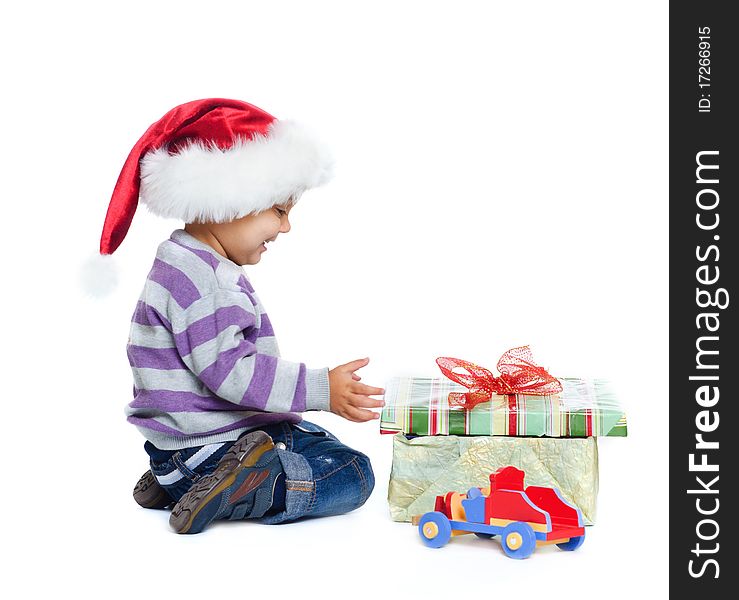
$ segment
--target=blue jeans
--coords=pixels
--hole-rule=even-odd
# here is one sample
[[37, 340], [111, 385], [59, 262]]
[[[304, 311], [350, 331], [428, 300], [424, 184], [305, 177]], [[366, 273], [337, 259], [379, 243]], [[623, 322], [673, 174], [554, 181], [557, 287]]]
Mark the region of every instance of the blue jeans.
[[[290, 521], [307, 516], [314, 517], [341, 514], [356, 509], [366, 502], [374, 487], [374, 475], [368, 456], [344, 445], [331, 433], [317, 425], [304, 420], [297, 424], [282, 422], [259, 428], [272, 437], [276, 445], [281, 441], [285, 448], [275, 448], [285, 473], [285, 510], [262, 517], [258, 522], [273, 524]], [[157, 453], [151, 452], [150, 468], [157, 479], [174, 501], [178, 501], [199, 478], [211, 473], [233, 442], [227, 442], [180, 450], [160, 462], [156, 461]]]

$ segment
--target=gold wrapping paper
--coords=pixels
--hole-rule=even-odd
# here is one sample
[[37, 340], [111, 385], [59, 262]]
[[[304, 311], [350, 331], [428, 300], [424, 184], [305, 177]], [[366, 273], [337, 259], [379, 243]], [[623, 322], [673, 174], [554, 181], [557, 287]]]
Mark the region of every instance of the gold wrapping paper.
[[458, 436], [421, 436], [409, 439], [399, 432], [393, 438], [393, 458], [388, 493], [391, 516], [394, 521], [410, 521], [412, 517], [433, 510], [436, 496], [451, 491], [466, 493], [471, 486], [488, 487], [490, 474], [500, 467], [512, 465], [526, 472], [525, 484], [558, 488], [564, 497], [579, 508], [587, 525], [594, 524], [598, 486], [598, 455], [596, 438], [530, 438], [495, 436], [468, 437]]

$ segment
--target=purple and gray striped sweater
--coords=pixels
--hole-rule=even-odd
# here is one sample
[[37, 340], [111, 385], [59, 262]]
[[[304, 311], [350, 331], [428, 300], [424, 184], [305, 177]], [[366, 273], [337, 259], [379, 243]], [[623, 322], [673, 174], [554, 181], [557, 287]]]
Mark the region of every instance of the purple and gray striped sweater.
[[156, 257], [133, 315], [127, 349], [134, 380], [134, 400], [125, 408], [128, 421], [136, 425], [145, 437], [160, 449], [171, 450], [236, 439], [244, 431], [277, 421], [300, 422], [297, 412], [329, 409], [328, 368], [309, 369], [302, 363], [287, 361], [281, 358], [271, 323], [242, 268], [180, 228], [158, 247]]

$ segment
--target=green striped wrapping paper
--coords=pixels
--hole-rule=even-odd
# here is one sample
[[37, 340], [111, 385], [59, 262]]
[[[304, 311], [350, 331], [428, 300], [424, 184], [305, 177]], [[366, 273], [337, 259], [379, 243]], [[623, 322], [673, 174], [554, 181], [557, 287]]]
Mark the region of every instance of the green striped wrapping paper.
[[385, 404], [381, 417], [381, 433], [401, 433], [422, 435], [535, 436], [560, 437], [627, 436], [626, 416], [618, 402], [608, 381], [600, 379], [586, 380], [574, 378], [559, 378], [564, 389], [561, 394], [549, 396], [515, 395], [493, 395], [492, 401], [479, 404], [471, 410], [455, 407], [450, 409], [447, 396], [451, 392], [467, 392], [466, 388], [446, 378], [394, 378], [385, 385]]

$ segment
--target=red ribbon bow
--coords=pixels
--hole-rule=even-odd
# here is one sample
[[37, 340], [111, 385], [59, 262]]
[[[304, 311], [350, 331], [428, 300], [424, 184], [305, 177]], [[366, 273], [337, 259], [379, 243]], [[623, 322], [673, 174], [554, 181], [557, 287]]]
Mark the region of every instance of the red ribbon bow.
[[[562, 392], [562, 384], [534, 361], [529, 346], [523, 346], [508, 350], [501, 357], [497, 364], [497, 368], [501, 375], [497, 378], [488, 370], [468, 361], [449, 357], [438, 357], [436, 361], [444, 375], [448, 378], [463, 385], [470, 390], [466, 393], [450, 392], [448, 399], [450, 406], [459, 406], [470, 410], [480, 403], [490, 401], [493, 394], [505, 395], [516, 394], [539, 395], [550, 395]], [[468, 373], [454, 373], [453, 368], [464, 368]]]

